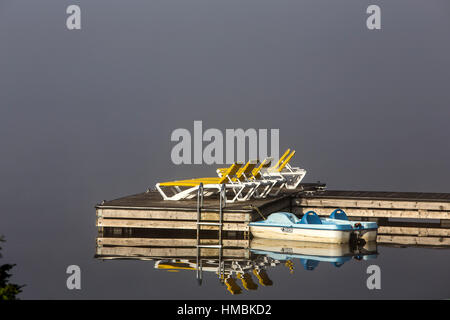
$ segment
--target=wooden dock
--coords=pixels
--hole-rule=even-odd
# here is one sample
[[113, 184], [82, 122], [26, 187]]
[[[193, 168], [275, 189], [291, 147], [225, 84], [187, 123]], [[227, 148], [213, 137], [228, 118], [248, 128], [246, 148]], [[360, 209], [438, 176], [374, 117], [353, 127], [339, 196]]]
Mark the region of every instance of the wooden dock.
[[378, 245], [379, 244], [401, 246], [439, 247], [446, 248], [450, 248], [450, 226], [442, 226], [438, 223], [399, 222], [382, 220], [378, 222], [379, 226], [377, 240]]
[[[311, 193], [291, 193], [272, 198], [227, 204], [223, 211], [223, 219], [222, 232], [242, 233], [248, 238], [249, 222], [259, 220], [276, 211], [288, 211], [300, 216], [312, 209], [322, 216], [327, 216], [336, 208], [342, 208], [351, 219], [378, 221], [379, 227], [378, 243], [401, 245], [450, 246], [450, 193], [427, 193], [340, 191], [331, 190]], [[194, 238], [197, 227], [197, 200], [171, 201], [164, 201], [156, 191], [147, 192], [103, 202], [96, 206], [96, 225], [101, 232], [104, 228], [122, 230], [166, 230], [191, 231], [190, 237]], [[143, 244], [135, 249], [123, 244], [129, 240], [104, 238], [100, 238], [98, 243], [117, 246], [113, 249], [103, 249], [102, 254], [129, 256], [143, 255], [152, 256], [157, 255], [159, 249], [145, 249], [165, 240], [134, 239], [133, 243], [139, 242]], [[201, 214], [201, 221], [212, 222], [219, 222], [219, 198], [204, 198], [204, 204]], [[190, 241], [172, 239], [173, 244], [180, 243], [177, 256], [190, 256], [189, 249], [184, 248]], [[212, 225], [201, 225], [201, 232], [215, 232], [216, 242], [218, 226]], [[215, 254], [215, 249], [202, 249], [205, 254]], [[206, 245], [214, 241], [201, 240]], [[242, 255], [226, 251], [231, 256]], [[232, 239], [223, 245], [230, 245]], [[236, 247], [246, 247], [240, 244]]]
[[320, 215], [328, 215], [336, 208], [341, 208], [351, 217], [380, 218], [426, 219], [440, 220], [444, 226], [450, 222], [450, 193], [426, 193], [404, 192], [379, 192], [357, 191], [339, 191], [331, 190], [309, 196], [301, 196], [294, 198], [292, 206], [295, 210], [295, 213], [300, 215], [312, 209]]
[[[329, 215], [335, 208], [343, 208], [349, 217], [355, 217], [367, 219], [387, 219], [392, 218], [415, 219], [431, 219], [440, 221], [442, 226], [450, 226], [450, 193], [420, 193], [386, 192], [336, 191], [331, 190], [311, 194], [303, 193], [291, 193], [272, 198], [227, 204], [223, 211], [223, 231], [231, 231], [248, 232], [248, 222], [259, 220], [274, 212], [283, 210], [295, 213], [300, 216], [311, 209], [323, 216]], [[185, 229], [195, 230], [197, 226], [197, 200], [169, 201], [164, 201], [156, 190], [108, 201], [104, 201], [96, 206], [97, 219], [96, 223], [97, 227], [168, 229]], [[218, 198], [213, 197], [204, 199], [204, 204], [201, 214], [201, 220], [214, 222], [219, 220]], [[217, 226], [202, 225], [201, 230], [217, 230]]]
[[[150, 191], [110, 201], [106, 201], [96, 206], [97, 218], [96, 227], [142, 228], [163, 229], [197, 229], [197, 200], [170, 201], [164, 201], [157, 191]], [[265, 216], [271, 213], [289, 208], [291, 203], [291, 195], [285, 195], [280, 197], [244, 202], [236, 202], [231, 204], [227, 204], [223, 211], [223, 231], [234, 231], [245, 232], [249, 231], [248, 222], [262, 219], [261, 214]], [[204, 205], [201, 214], [201, 220], [210, 222], [219, 221], [219, 202], [218, 197], [204, 198]], [[217, 230], [218, 226], [212, 226], [202, 225], [201, 230]]]

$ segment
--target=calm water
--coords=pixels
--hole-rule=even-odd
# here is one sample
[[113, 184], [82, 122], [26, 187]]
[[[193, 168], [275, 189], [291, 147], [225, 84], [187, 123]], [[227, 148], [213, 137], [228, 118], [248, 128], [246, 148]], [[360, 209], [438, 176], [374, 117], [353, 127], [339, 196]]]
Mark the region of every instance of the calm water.
[[[226, 245], [220, 258], [216, 249], [204, 249], [197, 259], [197, 251], [193, 244], [193, 233], [147, 232], [138, 229], [106, 228], [103, 233], [94, 233], [88, 238], [73, 243], [61, 233], [54, 239], [48, 234], [36, 239], [35, 243], [20, 243], [21, 251], [12, 252], [11, 248], [18, 245], [9, 240], [6, 244], [4, 261], [18, 263], [14, 271], [14, 282], [27, 285], [20, 298], [49, 298], [78, 299], [82, 298], [159, 299], [266, 299], [415, 298], [434, 298], [441, 299], [450, 297], [450, 249], [443, 247], [404, 247], [371, 243], [356, 245], [336, 245], [257, 239], [245, 239], [238, 234], [225, 237], [233, 242]], [[78, 264], [81, 269], [81, 290], [67, 290], [65, 268], [71, 264]], [[381, 273], [381, 290], [368, 290], [367, 285], [367, 268], [371, 265], [379, 266]], [[48, 247], [37, 255], [31, 253], [45, 243]], [[433, 240], [439, 244], [439, 237]], [[222, 268], [218, 271], [219, 260]], [[437, 224], [429, 224], [436, 229]], [[197, 262], [201, 269], [197, 271]]]
[[[133, 235], [133, 231], [115, 228], [99, 236], [110, 242], [97, 248], [98, 258], [105, 261], [104, 265], [112, 269], [133, 265], [132, 270], [146, 268], [148, 276], [142, 278], [155, 290], [143, 290], [144, 297], [161, 298], [259, 298], [286, 299], [325, 298], [450, 298], [449, 257], [450, 251], [444, 247], [431, 247], [427, 248], [390, 246], [371, 243], [356, 245], [339, 245], [260, 239], [245, 240], [239, 236], [232, 239], [240, 241], [241, 246], [223, 248], [223, 255], [220, 259], [216, 250], [204, 249], [203, 258], [192, 245], [193, 238], [184, 242], [175, 244], [170, 234], [150, 232], [146, 234], [142, 232]], [[369, 276], [366, 269], [371, 265], [378, 265], [381, 271], [381, 290], [369, 290], [366, 283]], [[143, 241], [159, 239], [158, 247], [145, 247]], [[439, 244], [440, 240], [437, 238], [429, 240]], [[396, 242], [406, 241], [400, 236]], [[132, 259], [134, 262], [115, 259]], [[437, 225], [430, 224], [426, 227], [432, 227]], [[218, 269], [220, 260], [222, 268]]]

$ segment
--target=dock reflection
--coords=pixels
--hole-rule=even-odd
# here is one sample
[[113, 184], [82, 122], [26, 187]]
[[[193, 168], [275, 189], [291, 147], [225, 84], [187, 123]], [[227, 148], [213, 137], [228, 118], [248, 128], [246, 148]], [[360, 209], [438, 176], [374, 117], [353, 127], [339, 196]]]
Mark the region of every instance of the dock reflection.
[[443, 221], [431, 223], [412, 221], [407, 222], [387, 219], [378, 219], [377, 222], [379, 226], [378, 233], [377, 242], [384, 245], [403, 246], [415, 246], [435, 248], [450, 248], [450, 225], [447, 221]]
[[299, 264], [306, 270], [310, 271], [315, 269], [320, 262], [332, 264], [336, 267], [341, 267], [344, 263], [353, 259], [360, 260], [376, 259], [378, 253], [376, 243], [367, 244], [363, 246], [339, 245], [316, 244], [304, 242], [271, 240], [267, 239], [254, 239], [250, 241], [249, 258], [245, 259], [225, 259], [221, 262], [217, 259], [177, 259], [170, 259], [156, 260], [154, 268], [162, 270], [177, 272], [183, 270], [189, 270], [197, 272], [199, 281], [202, 281], [202, 272], [210, 272], [216, 274], [221, 282], [225, 284], [228, 291], [232, 294], [240, 294], [246, 291], [259, 289], [259, 286], [268, 287], [273, 285], [273, 281], [269, 276], [271, 267], [284, 266], [287, 272], [293, 273], [295, 269], [295, 264]]
[[389, 221], [388, 219], [378, 219], [379, 231], [377, 242], [358, 244], [327, 244], [321, 243], [250, 238], [243, 232], [223, 232], [222, 248], [216, 247], [217, 239], [217, 230], [201, 231], [200, 243], [203, 247], [197, 247], [196, 234], [194, 230], [151, 230], [140, 228], [100, 228], [97, 240], [96, 258], [101, 260], [122, 259], [154, 260], [154, 268], [162, 271], [173, 272], [189, 272], [202, 284], [204, 272], [216, 275], [220, 283], [224, 284], [229, 293], [237, 294], [273, 285], [273, 281], [270, 277], [271, 269], [280, 266], [291, 273], [299, 269], [312, 271], [325, 264], [338, 268], [352, 261], [376, 259], [378, 255], [377, 246], [423, 246], [433, 248], [450, 248], [450, 226], [434, 223]]
[[[163, 231], [151, 231], [135, 230], [127, 228], [115, 228], [101, 232], [97, 239], [97, 247], [96, 258], [101, 260], [122, 259], [133, 259], [154, 261], [154, 268], [162, 271], [173, 272], [191, 272], [201, 286], [204, 273], [213, 273], [231, 294], [238, 294], [263, 287], [273, 286], [273, 281], [269, 276], [271, 268], [282, 266], [288, 272], [293, 273], [297, 264], [308, 270], [314, 270], [320, 262], [325, 263], [330, 263], [338, 267], [353, 259], [358, 260], [376, 258], [377, 254], [376, 242], [362, 246], [321, 244], [306, 242], [270, 240], [266, 239], [245, 239], [239, 234], [226, 234], [223, 240], [223, 248], [196, 248], [196, 239], [193, 235]], [[202, 237], [202, 244], [215, 240], [211, 237], [210, 239]]]

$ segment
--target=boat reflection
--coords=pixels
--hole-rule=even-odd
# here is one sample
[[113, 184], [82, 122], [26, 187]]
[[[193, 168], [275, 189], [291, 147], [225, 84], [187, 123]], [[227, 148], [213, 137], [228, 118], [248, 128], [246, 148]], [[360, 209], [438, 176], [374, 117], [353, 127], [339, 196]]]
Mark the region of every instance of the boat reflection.
[[366, 260], [375, 259], [378, 255], [376, 242], [370, 242], [363, 245], [353, 244], [335, 244], [292, 241], [285, 241], [265, 239], [253, 239], [251, 243], [251, 251], [256, 254], [260, 255], [264, 255], [276, 261], [291, 261], [298, 258], [305, 270], [313, 270], [322, 262], [330, 263], [336, 267], [340, 267], [345, 263], [353, 259], [360, 260]]

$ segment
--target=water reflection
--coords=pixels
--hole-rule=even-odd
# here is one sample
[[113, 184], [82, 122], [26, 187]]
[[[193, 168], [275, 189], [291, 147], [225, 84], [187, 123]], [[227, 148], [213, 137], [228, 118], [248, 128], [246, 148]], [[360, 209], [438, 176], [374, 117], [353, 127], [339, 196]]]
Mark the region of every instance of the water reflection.
[[154, 261], [154, 269], [170, 272], [186, 272], [202, 284], [204, 273], [216, 274], [219, 283], [225, 284], [227, 290], [232, 294], [239, 294], [243, 292], [273, 285], [273, 281], [270, 277], [271, 269], [280, 266], [292, 273], [299, 268], [309, 271], [316, 270], [323, 263], [340, 269], [343, 265], [377, 258], [378, 254], [377, 245], [402, 246], [425, 246], [435, 248], [450, 248], [450, 226], [434, 223], [391, 221], [387, 219], [378, 219], [379, 231], [377, 242], [358, 244], [334, 244], [250, 238], [243, 232], [223, 232], [223, 248], [213, 247], [217, 240], [217, 231], [201, 231], [200, 244], [212, 246], [198, 248], [195, 231], [153, 230], [134, 228], [100, 228], [97, 240], [96, 258], [104, 260], [113, 259], [134, 259]]
[[391, 220], [384, 218], [378, 220], [379, 227], [377, 241], [380, 244], [398, 246], [406, 246], [438, 248], [450, 248], [450, 225], [447, 219], [431, 223], [422, 221], [418, 219], [409, 221]]
[[[97, 239], [97, 250], [96, 257], [103, 260], [112, 259], [128, 259], [151, 260], [155, 261], [154, 268], [162, 271], [175, 272], [188, 272], [202, 284], [204, 273], [211, 273], [216, 275], [219, 283], [223, 283], [230, 294], [240, 294], [247, 290], [255, 290], [259, 287], [269, 287], [274, 283], [270, 276], [270, 269], [279, 266], [284, 266], [288, 272], [293, 273], [297, 265], [307, 270], [313, 270], [318, 267], [319, 263], [328, 263], [338, 268], [352, 260], [373, 259], [378, 255], [376, 242], [362, 245], [340, 244], [327, 244], [293, 241], [284, 241], [264, 239], [245, 239], [244, 234], [234, 233], [226, 233], [223, 242], [223, 248], [196, 248], [196, 238], [191, 232], [147, 231], [140, 229], [118, 228], [105, 229]], [[214, 242], [214, 232], [202, 234], [201, 244], [206, 244]]]

